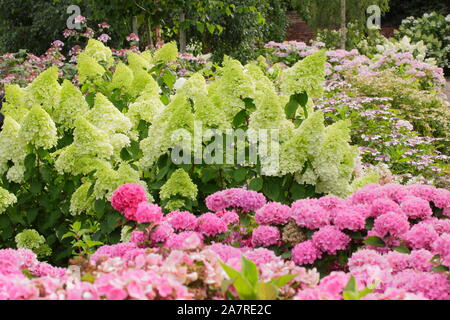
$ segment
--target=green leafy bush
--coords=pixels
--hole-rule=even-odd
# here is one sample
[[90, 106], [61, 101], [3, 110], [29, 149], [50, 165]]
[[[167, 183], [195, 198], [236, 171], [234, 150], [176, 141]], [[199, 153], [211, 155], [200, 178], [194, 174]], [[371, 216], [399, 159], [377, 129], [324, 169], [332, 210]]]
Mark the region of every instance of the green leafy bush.
[[449, 34], [450, 28], [450, 15], [445, 16], [436, 12], [426, 13], [420, 18], [409, 17], [403, 20], [399, 29], [396, 33], [397, 38], [408, 36], [415, 42], [423, 41], [428, 49], [427, 57], [434, 58], [439, 66], [449, 68], [450, 66], [450, 38]]

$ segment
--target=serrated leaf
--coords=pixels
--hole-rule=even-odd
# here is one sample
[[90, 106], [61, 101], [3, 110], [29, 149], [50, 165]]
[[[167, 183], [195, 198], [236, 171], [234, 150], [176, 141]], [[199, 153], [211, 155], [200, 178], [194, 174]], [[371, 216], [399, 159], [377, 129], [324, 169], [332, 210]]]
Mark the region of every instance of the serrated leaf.
[[400, 253], [408, 254], [412, 252], [411, 251], [408, 247], [404, 246], [396, 246], [392, 248], [394, 249], [394, 250]]
[[364, 241], [365, 244], [376, 247], [385, 247], [386, 245], [384, 241], [384, 240], [379, 237], [375, 236], [369, 236], [371, 237], [367, 237]]
[[263, 178], [259, 177], [252, 179], [249, 184], [248, 187], [249, 190], [257, 191], [257, 192], [262, 190], [263, 186], [264, 183]]

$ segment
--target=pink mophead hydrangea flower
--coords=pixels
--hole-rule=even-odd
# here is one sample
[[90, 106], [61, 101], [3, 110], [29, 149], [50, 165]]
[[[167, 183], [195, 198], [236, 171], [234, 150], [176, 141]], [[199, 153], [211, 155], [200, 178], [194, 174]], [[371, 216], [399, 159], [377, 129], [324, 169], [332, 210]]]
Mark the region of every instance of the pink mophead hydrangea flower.
[[228, 231], [228, 226], [226, 222], [216, 215], [212, 213], [208, 213], [201, 215], [198, 219], [198, 231], [207, 236], [214, 236]]
[[140, 223], [158, 223], [163, 219], [163, 215], [162, 210], [158, 205], [144, 202], [143, 202], [138, 205], [135, 216], [136, 216], [136, 221]]
[[364, 229], [366, 222], [364, 216], [360, 212], [349, 209], [345, 209], [341, 210], [337, 210], [333, 216], [333, 224], [341, 230], [347, 230], [356, 231]]
[[193, 214], [187, 211], [173, 211], [166, 215], [165, 219], [175, 230], [194, 231], [197, 227], [198, 224], [197, 217]]
[[431, 217], [433, 213], [428, 201], [414, 196], [411, 196], [404, 199], [401, 204], [401, 208], [404, 213], [410, 218], [415, 219], [423, 219], [427, 217]]
[[330, 222], [330, 212], [325, 209], [319, 205], [317, 199], [306, 199], [295, 201], [292, 205], [292, 218], [299, 226], [304, 227], [310, 229], [318, 229], [322, 227], [327, 226]]
[[124, 214], [128, 208], [128, 215], [130, 218], [134, 218], [135, 212], [139, 204], [143, 202], [147, 202], [147, 199], [145, 189], [141, 185], [135, 184], [124, 184], [112, 193], [111, 203], [114, 209]]
[[339, 250], [344, 250], [351, 240], [349, 236], [342, 232], [334, 226], [325, 226], [319, 230], [314, 233], [312, 237], [312, 240], [316, 247], [320, 249], [323, 252], [330, 254], [335, 254]]
[[264, 247], [268, 247], [276, 244], [280, 241], [281, 237], [280, 232], [277, 227], [271, 226], [259, 226], [259, 227], [253, 230], [252, 237], [252, 242], [255, 247], [261, 246]]
[[388, 234], [392, 236], [401, 236], [409, 230], [410, 225], [406, 216], [405, 215], [392, 212], [390, 212], [381, 215], [375, 219], [374, 224], [374, 228], [371, 230], [380, 236], [380, 237], [384, 237]]
[[255, 215], [255, 219], [258, 224], [263, 225], [282, 225], [286, 224], [289, 220], [291, 216], [291, 209], [289, 206], [285, 205], [275, 202], [269, 202], [261, 208], [256, 211]]
[[320, 259], [322, 255], [321, 251], [319, 250], [311, 240], [310, 240], [297, 244], [292, 250], [292, 259], [295, 263], [299, 265], [312, 264], [318, 259]]

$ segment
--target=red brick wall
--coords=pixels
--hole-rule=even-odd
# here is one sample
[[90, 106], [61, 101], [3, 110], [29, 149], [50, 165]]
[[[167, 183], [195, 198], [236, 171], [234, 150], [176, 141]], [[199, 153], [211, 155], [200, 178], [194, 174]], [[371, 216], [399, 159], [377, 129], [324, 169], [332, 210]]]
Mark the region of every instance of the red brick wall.
[[[290, 21], [290, 25], [288, 27], [286, 34], [286, 40], [291, 41], [293, 40], [298, 41], [306, 42], [307, 43], [315, 37], [315, 32], [300, 18], [298, 14], [294, 12], [286, 13]], [[392, 37], [394, 35], [394, 31], [397, 27], [389, 26], [382, 26], [381, 32], [384, 36], [388, 37]]]

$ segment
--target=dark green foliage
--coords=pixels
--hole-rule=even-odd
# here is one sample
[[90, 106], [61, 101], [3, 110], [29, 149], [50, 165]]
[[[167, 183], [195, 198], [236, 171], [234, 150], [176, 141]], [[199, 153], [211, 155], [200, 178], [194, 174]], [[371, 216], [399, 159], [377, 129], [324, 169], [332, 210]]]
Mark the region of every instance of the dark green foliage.
[[21, 49], [28, 49], [35, 54], [42, 54], [47, 49], [53, 41], [59, 39], [63, 40], [62, 32], [66, 27], [66, 21], [69, 16], [66, 12], [67, 8], [71, 4], [69, 0], [62, 0], [56, 3], [46, 0], [23, 0], [19, 1], [13, 0], [0, 0], [0, 30], [0, 54], [6, 52], [15, 52]]

